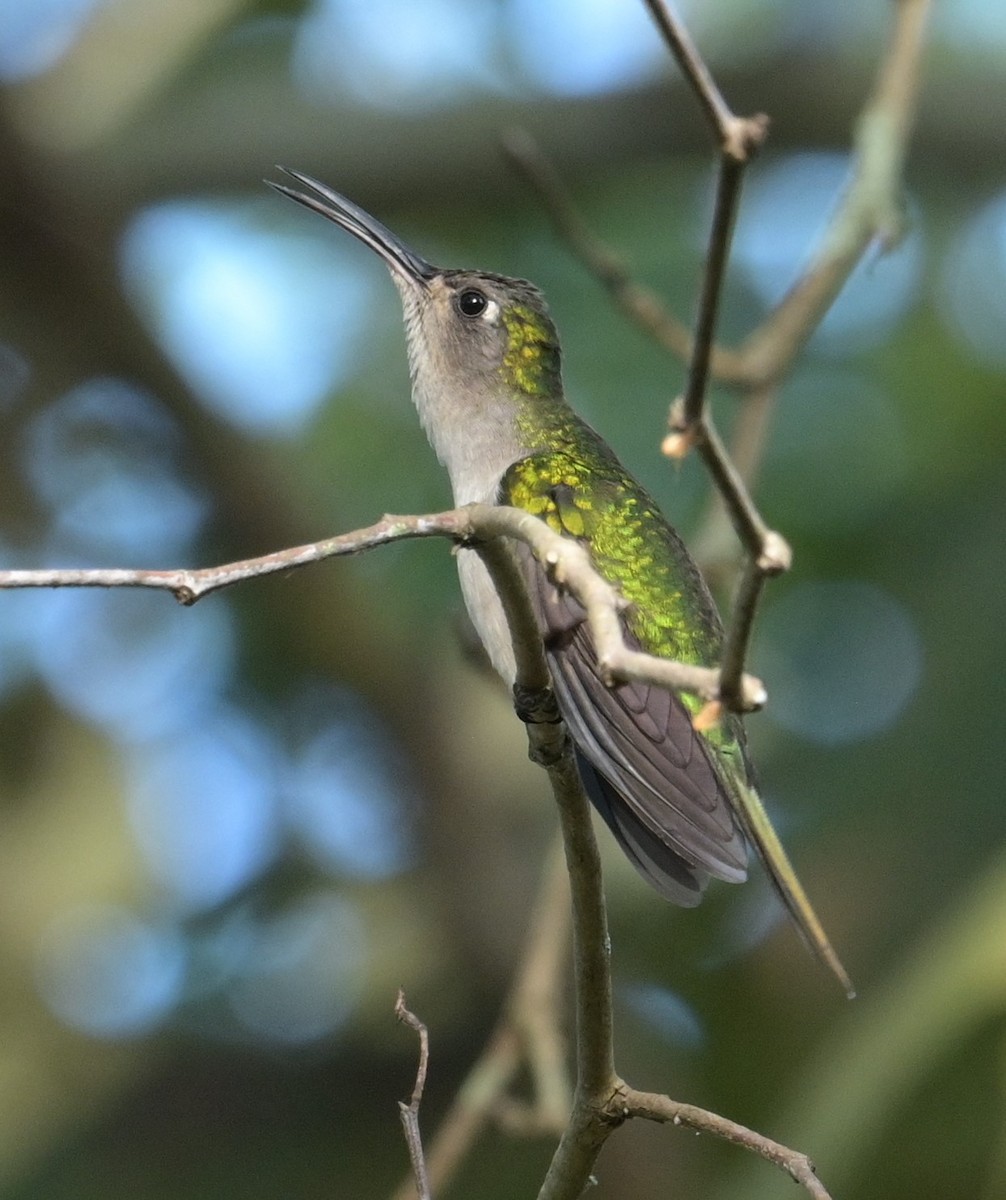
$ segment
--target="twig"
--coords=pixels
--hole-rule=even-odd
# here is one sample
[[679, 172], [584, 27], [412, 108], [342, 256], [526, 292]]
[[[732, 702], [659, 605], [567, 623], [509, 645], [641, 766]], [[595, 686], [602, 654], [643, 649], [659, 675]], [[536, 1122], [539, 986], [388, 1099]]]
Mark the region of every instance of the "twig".
[[[805, 273], [766, 318], [737, 348], [712, 347], [709, 373], [715, 381], [744, 391], [766, 390], [778, 384], [865, 252], [877, 239], [885, 249], [897, 241], [903, 220], [898, 198], [901, 176], [917, 98], [923, 35], [932, 0], [895, 0], [895, 19], [888, 47], [877, 74], [875, 86], [857, 125], [851, 180], [837, 211]], [[506, 152], [544, 204], [562, 240], [636, 325], [684, 362], [693, 357], [693, 341], [687, 329], [653, 291], [636, 282], [622, 260], [588, 228], [550, 162], [526, 132], [514, 130], [505, 139]], [[674, 49], [672, 30], [689, 45], [689, 56], [678, 59], [694, 88], [699, 86], [697, 78], [685, 64], [698, 55], [683, 28], [657, 0], [645, 0]], [[723, 147], [726, 105], [716, 91], [716, 102], [700, 92], [701, 101]]]
[[[577, 210], [564, 182], [532, 136], [524, 128], [511, 128], [502, 135], [502, 146], [509, 160], [529, 184], [542, 202], [560, 237], [600, 284], [608, 290], [615, 304], [638, 326], [659, 344], [684, 361], [691, 355], [692, 334], [685, 324], [667, 310], [657, 293], [635, 280], [622, 260], [591, 231]], [[733, 353], [716, 348], [713, 352], [714, 371], [718, 378], [731, 375], [730, 364], [720, 356], [729, 356]]]
[[[561, 843], [558, 839], [547, 859], [538, 893], [527, 922], [528, 934], [520, 959], [517, 975], [493, 1033], [463, 1083], [429, 1145], [426, 1160], [431, 1186], [438, 1191], [445, 1186], [481, 1132], [495, 1118], [512, 1133], [561, 1135], [566, 1126], [571, 1104], [561, 1017], [562, 983], [565, 974], [570, 932], [569, 885]], [[530, 1068], [533, 1096], [530, 1108], [511, 1099], [510, 1089], [524, 1063]], [[415, 1200], [415, 1186], [411, 1176], [395, 1191], [393, 1200]]]
[[737, 710], [744, 667], [750, 644], [758, 602], [767, 578], [775, 571], [766, 569], [763, 558], [746, 558], [731, 610], [731, 619], [724, 642], [721, 664], [720, 700], [728, 709]]
[[[505, 1094], [522, 1063], [521, 1047], [515, 1031], [507, 1025], [495, 1031], [456, 1096], [432, 1142], [427, 1157], [427, 1166], [431, 1185], [438, 1190], [446, 1185], [475, 1141], [489, 1121], [500, 1097]], [[392, 1200], [416, 1200], [416, 1181], [411, 1175], [394, 1191]]]
[[705, 410], [713, 342], [719, 314], [719, 307], [746, 159], [739, 160], [724, 151], [717, 183], [709, 248], [700, 286], [698, 311], [683, 402], [684, 432], [700, 431]]
[[432, 1200], [418, 1121], [420, 1107], [426, 1079], [429, 1051], [427, 1027], [406, 1007], [404, 992], [400, 987], [397, 997], [394, 1012], [399, 1021], [405, 1023], [417, 1033], [420, 1047], [415, 1083], [409, 1102], [399, 1101], [399, 1110], [419, 1200]]
[[[728, 458], [748, 491], [753, 487], [763, 456], [777, 392], [773, 386], [753, 390], [747, 394], [733, 420]], [[724, 498], [717, 489], [712, 489], [705, 513], [692, 540], [692, 551], [710, 585], [724, 584], [733, 579], [736, 555], [736, 515], [728, 510]]]
[[764, 141], [768, 131], [768, 118], [763, 114], [740, 118], [729, 108], [684, 25], [663, 0], [645, 0], [674, 57], [685, 74], [718, 139], [721, 157], [707, 258], [701, 284], [695, 334], [689, 357], [689, 370], [683, 405], [684, 431], [700, 430], [704, 409], [713, 343], [723, 282], [745, 168]]
[[[716, 485], [717, 491], [746, 554], [739, 584], [734, 598], [721, 656], [721, 672], [718, 702], [735, 711], [739, 710], [743, 675], [759, 599], [767, 579], [789, 569], [792, 559], [791, 548], [781, 534], [768, 528], [753, 502], [741, 475], [724, 446], [708, 413], [700, 415], [696, 447]], [[679, 436], [684, 443], [694, 435], [694, 426], [692, 433], [672, 432], [665, 441], [665, 451], [672, 440]], [[672, 423], [682, 407], [679, 401], [672, 412]]]
[[764, 117], [760, 115], [751, 119], [738, 118], [730, 110], [684, 25], [663, 0], [644, 0], [648, 7], [673, 56], [684, 73], [725, 152], [743, 162], [757, 146], [764, 134]]
[[[532, 1077], [533, 1105], [521, 1123], [522, 1132], [561, 1133], [568, 1119], [571, 1105], [571, 1088], [566, 1061], [566, 1041], [562, 1014], [571, 930], [570, 887], [561, 839], [557, 837], [545, 863], [539, 894], [529, 920], [529, 933], [519, 975], [506, 1005], [505, 1017], [519, 1034]], [[511, 1109], [507, 1125], [513, 1128]]]
[[689, 370], [683, 405], [684, 430], [701, 432], [711, 355], [723, 282], [745, 168], [764, 141], [768, 131], [768, 119], [763, 113], [746, 118], [735, 115], [725, 101], [684, 25], [663, 0], [645, 0], [674, 57], [685, 74], [718, 139], [721, 157], [707, 259], [701, 285], [695, 335], [689, 360]]
[[720, 704], [736, 710], [742, 689], [742, 677], [758, 602], [767, 576], [789, 569], [792, 552], [780, 535], [768, 529], [721, 441], [706, 408], [712, 351], [729, 252], [745, 169], [767, 136], [768, 118], [762, 114], [749, 118], [738, 118], [726, 103], [682, 22], [672, 12], [664, 0], [645, 0], [649, 8], [712, 125], [720, 147], [720, 163], [707, 256], [701, 284], [697, 317], [684, 396], [672, 408], [670, 436], [664, 442], [664, 451], [676, 456], [695, 444], [721, 496], [747, 555], [741, 585], [733, 605], [724, 650], [719, 698], [699, 718], [706, 724], [718, 714]]
[[744, 481], [755, 472], [751, 461], [743, 473], [735, 469], [703, 407], [709, 376], [748, 390], [757, 405], [762, 427], [778, 382], [869, 245], [879, 237], [883, 246], [895, 242], [901, 225], [897, 194], [918, 87], [919, 63], [930, 0], [897, 0], [894, 28], [874, 89], [857, 127], [854, 175], [834, 221], [810, 267], [761, 326], [735, 352], [713, 346], [713, 335], [719, 294], [743, 167], [767, 130], [764, 118], [736, 118], [730, 111], [683, 25], [662, 0], [645, 0], [715, 130], [722, 153], [715, 211], [694, 339], [652, 292], [635, 283], [622, 263], [581, 219], [554, 169], [526, 133], [510, 133], [505, 144], [510, 157], [541, 196], [561, 236], [636, 323], [690, 365], [685, 394], [673, 407], [664, 451], [675, 458], [695, 446], [705, 462], [749, 559], [728, 629], [719, 696], [728, 706], [738, 706], [735, 685], [743, 669], [758, 600], [766, 578], [788, 568], [792, 553], [780, 535], [767, 528], [751, 499]]
[[[474, 505], [435, 514], [385, 517], [371, 526], [316, 542], [261, 556], [210, 568], [165, 570], [127, 569], [56, 569], [0, 571], [0, 589], [43, 587], [152, 588], [171, 592], [182, 604], [190, 605], [205, 596], [242, 581], [284, 571], [334, 557], [358, 553], [399, 540], [439, 536], [476, 547], [486, 554], [491, 568], [496, 555], [482, 543], [499, 538], [514, 538], [527, 544], [559, 584], [569, 589], [584, 608], [595, 645], [600, 673], [608, 687], [631, 680], [648, 682], [711, 700], [719, 696], [719, 670], [658, 658], [630, 649], [624, 642], [620, 617], [623, 603], [618, 592], [595, 571], [584, 547], [554, 532], [536, 516], [515, 508]], [[760, 707], [767, 699], [761, 681], [746, 675], [743, 682], [743, 707], [745, 711]], [[545, 677], [541, 674], [531, 682], [539, 687]], [[525, 648], [537, 639], [524, 639]], [[532, 624], [526, 619], [523, 626], [529, 631]]]
[[715, 1113], [687, 1104], [677, 1102], [664, 1095], [638, 1091], [623, 1083], [611, 1104], [613, 1118], [620, 1114], [623, 1119], [635, 1117], [662, 1123], [669, 1123], [712, 1135], [749, 1150], [784, 1170], [816, 1200], [830, 1200], [830, 1195], [818, 1177], [813, 1162], [806, 1156]]
[[334, 557], [352, 554], [404, 539], [434, 536], [452, 537], [463, 540], [473, 534], [468, 511], [461, 509], [423, 516], [386, 516], [371, 526], [316, 542], [218, 566], [195, 569], [150, 570], [144, 569], [87, 569], [65, 568], [0, 571], [0, 589], [80, 587], [115, 588], [142, 588], [170, 591], [182, 605], [190, 605], [214, 592], [247, 580], [285, 571]]

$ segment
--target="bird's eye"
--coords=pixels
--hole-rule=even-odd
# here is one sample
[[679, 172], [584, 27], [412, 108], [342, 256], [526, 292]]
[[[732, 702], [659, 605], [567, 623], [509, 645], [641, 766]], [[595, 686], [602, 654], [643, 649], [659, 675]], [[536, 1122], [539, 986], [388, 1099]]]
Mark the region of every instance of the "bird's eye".
[[474, 288], [470, 288], [461, 292], [457, 300], [457, 306], [460, 313], [466, 317], [473, 318], [480, 316], [486, 309], [488, 302], [483, 292]]

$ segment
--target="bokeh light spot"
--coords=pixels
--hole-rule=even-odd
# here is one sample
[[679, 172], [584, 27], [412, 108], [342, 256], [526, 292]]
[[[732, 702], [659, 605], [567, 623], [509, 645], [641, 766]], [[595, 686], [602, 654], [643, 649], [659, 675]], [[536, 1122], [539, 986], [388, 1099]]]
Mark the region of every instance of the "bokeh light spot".
[[60, 547], [68, 541], [90, 560], [102, 556], [120, 565], [161, 565], [186, 552], [205, 519], [209, 505], [177, 474], [182, 448], [182, 435], [172, 416], [147, 393], [115, 378], [96, 378], [79, 385], [42, 409], [27, 426], [22, 467], [36, 495], [50, 508], [55, 519], [50, 541]]
[[766, 607], [760, 626], [756, 657], [760, 673], [771, 682], [771, 703], [766, 711], [774, 722], [818, 744], [835, 746], [877, 735], [896, 722], [917, 689], [922, 676], [924, 651], [909, 612], [893, 597], [873, 584], [857, 581], [817, 582], [802, 582]]
[[934, 39], [938, 44], [955, 46], [973, 56], [1001, 54], [1006, 45], [1006, 7], [998, 0], [942, 0], [934, 9], [932, 17]]
[[389, 108], [427, 109], [451, 102], [476, 85], [498, 87], [501, 80], [493, 65], [496, 19], [491, 6], [459, 0], [418, 0], [404, 5], [398, 0], [315, 0], [299, 26], [292, 63], [294, 76], [308, 96], [338, 99], [348, 94], [372, 105]]
[[56, 64], [73, 45], [99, 0], [0, 0], [0, 80], [11, 83], [41, 74]]
[[184, 909], [196, 910], [217, 905], [256, 878], [277, 853], [276, 805], [277, 753], [266, 730], [242, 714], [222, 709], [208, 722], [183, 732], [161, 745], [147, 747], [134, 759], [129, 810], [132, 827], [152, 873]]
[[966, 341], [982, 359], [998, 366], [1006, 365], [1006, 192], [1001, 192], [963, 223], [947, 247], [942, 264], [940, 287], [943, 314], [956, 335]]
[[34, 612], [37, 618], [32, 631], [35, 667], [54, 696], [71, 711], [104, 727], [121, 739], [137, 741], [164, 736], [202, 717], [229, 680], [233, 668], [234, 636], [229, 610], [223, 603], [208, 602], [193, 609], [181, 608], [166, 595], [121, 589], [104, 592], [93, 590], [62, 590], [37, 596]]
[[[812, 251], [816, 249], [848, 182], [849, 160], [842, 154], [807, 151], [789, 156], [756, 171], [747, 183], [734, 241], [733, 260], [766, 308], [777, 304], [804, 268]], [[811, 340], [816, 349], [843, 354], [873, 346], [888, 338], [897, 322], [905, 315], [917, 296], [923, 263], [923, 242], [918, 228], [911, 228], [897, 247], [885, 254], [869, 253], [859, 262]]]
[[265, 435], [298, 432], [351, 368], [351, 350], [364, 327], [370, 286], [327, 229], [318, 221], [319, 235], [284, 235], [279, 228], [258, 223], [251, 214], [280, 201], [276, 198], [253, 206], [186, 200], [166, 202], [142, 211], [131, 223], [122, 240], [123, 272], [166, 350], [208, 406], [240, 428]]
[[112, 1038], [136, 1036], [153, 1030], [169, 1015], [180, 997], [185, 979], [186, 957], [183, 939], [174, 929], [148, 924], [123, 908], [109, 905], [87, 905], [68, 910], [48, 927], [39, 943], [37, 977], [40, 994], [54, 1014], [71, 1027], [97, 1037]]
[[669, 58], [643, 4], [625, 4], [623, 0], [555, 0], [546, 4], [536, 0], [513, 0], [509, 7], [513, 53], [532, 79], [548, 92], [569, 95], [583, 95], [607, 92], [641, 81], [667, 69]]
[[0, 342], [0, 412], [4, 412], [15, 405], [21, 397], [31, 378], [31, 366], [26, 358], [8, 343]]
[[314, 860], [327, 871], [379, 879], [403, 870], [410, 858], [409, 832], [412, 796], [405, 764], [387, 742], [376, 721], [362, 707], [358, 699], [334, 688], [312, 689], [293, 707], [299, 726], [284, 788], [288, 818], [291, 830]]
[[283, 912], [266, 919], [258, 928], [248, 960], [228, 990], [232, 1010], [249, 1032], [275, 1042], [294, 1044], [314, 1041], [336, 1030], [349, 1017], [361, 987], [365, 945], [364, 933], [356, 910], [349, 901], [328, 890], [301, 897]]
[[689, 1050], [700, 1050], [705, 1040], [704, 1024], [693, 1008], [677, 993], [657, 984], [639, 982], [619, 985], [618, 995], [629, 1009], [668, 1042]]

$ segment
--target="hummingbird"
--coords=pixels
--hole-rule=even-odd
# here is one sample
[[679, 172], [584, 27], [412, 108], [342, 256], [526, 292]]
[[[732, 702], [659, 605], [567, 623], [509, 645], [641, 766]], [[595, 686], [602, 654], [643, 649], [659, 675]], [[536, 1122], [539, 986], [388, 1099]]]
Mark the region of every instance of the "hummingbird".
[[[587, 547], [593, 567], [624, 597], [623, 632], [628, 645], [654, 655], [713, 668], [720, 660], [723, 632], [715, 604], [683, 542], [648, 492], [626, 470], [607, 443], [574, 411], [564, 396], [559, 337], [541, 292], [528, 281], [478, 270], [435, 267], [366, 211], [328, 186], [296, 171], [278, 168], [301, 187], [266, 180], [279, 192], [337, 224], [376, 252], [386, 265], [402, 299], [413, 400], [429, 442], [449, 475], [455, 504], [513, 505]], [[608, 687], [601, 678], [583, 607], [557, 584], [524, 546], [513, 549], [535, 615], [560, 715], [569, 733], [585, 791], [633, 866], [662, 896], [679, 905], [696, 906], [710, 877], [737, 884], [747, 877], [747, 843], [756, 849], [778, 894], [812, 951], [830, 968], [850, 997], [855, 993], [759, 799], [740, 717], [727, 712], [711, 730], [694, 727], [700, 700], [637, 681]], [[497, 674], [512, 688], [517, 671], [509, 629], [489, 572], [474, 549], [459, 549], [457, 563], [463, 597], [473, 625]]]

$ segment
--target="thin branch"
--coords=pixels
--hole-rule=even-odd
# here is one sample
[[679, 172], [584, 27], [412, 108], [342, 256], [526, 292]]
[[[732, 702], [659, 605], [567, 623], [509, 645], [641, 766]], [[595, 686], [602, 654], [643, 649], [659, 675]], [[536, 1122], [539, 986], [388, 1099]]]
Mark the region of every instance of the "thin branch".
[[[522, 128], [511, 128], [502, 135], [502, 146], [509, 160], [534, 191], [543, 204], [559, 235], [574, 255], [610, 294], [613, 301], [628, 318], [659, 344], [682, 360], [686, 360], [691, 356], [692, 335], [687, 326], [667, 310], [657, 293], [633, 279], [625, 263], [599, 238], [593, 233], [579, 213], [563, 181], [548, 158], [530, 134]], [[720, 356], [733, 354], [717, 347], [713, 352], [714, 372], [717, 377], [731, 374], [731, 365]]]
[[[789, 569], [792, 559], [791, 548], [781, 534], [768, 528], [753, 502], [743, 478], [723, 445], [710, 415], [702, 414], [697, 431], [673, 431], [664, 442], [664, 450], [675, 456], [679, 451], [676, 439], [683, 445], [696, 437], [696, 447], [716, 485], [716, 489], [746, 554], [740, 580], [732, 605], [721, 657], [719, 695], [715, 702], [739, 712], [738, 702], [743, 693], [742, 680], [759, 601], [766, 580]], [[697, 723], [702, 728], [718, 716], [718, 707], [704, 711]], [[672, 411], [672, 423], [684, 405], [679, 402]]]
[[[520, 1036], [531, 1072], [534, 1092], [532, 1108], [519, 1123], [522, 1132], [561, 1132], [569, 1117], [572, 1090], [566, 1064], [566, 1044], [562, 1016], [571, 928], [570, 886], [561, 839], [556, 837], [553, 848], [547, 857], [538, 897], [529, 922], [529, 933], [521, 969], [506, 1006], [506, 1017]], [[508, 1112], [508, 1127], [515, 1128], [513, 1109]]]
[[684, 431], [699, 430], [705, 411], [712, 351], [729, 252], [746, 162], [724, 152], [717, 182], [712, 226], [707, 257], [700, 287], [698, 311], [683, 402]]
[[685, 74], [718, 139], [721, 157], [707, 257], [701, 283], [695, 333], [689, 357], [689, 369], [683, 404], [684, 429], [700, 431], [705, 406], [712, 352], [721, 295], [745, 168], [764, 141], [768, 131], [768, 119], [763, 113], [747, 118], [738, 117], [728, 106], [684, 25], [664, 0], [645, 0], [675, 59]]
[[[773, 386], [750, 391], [736, 413], [732, 424], [729, 448], [726, 455], [749, 494], [755, 482], [764, 453], [777, 393]], [[706, 511], [692, 540], [692, 551], [710, 586], [733, 579], [736, 556], [736, 514], [728, 510], [724, 497], [714, 488], [709, 498]]]
[[[851, 182], [806, 271], [759, 327], [736, 348], [712, 347], [709, 375], [717, 382], [744, 391], [764, 389], [778, 384], [861, 258], [875, 242], [884, 250], [897, 242], [904, 219], [899, 199], [903, 167], [917, 101], [924, 31], [933, 0], [895, 0], [895, 17], [890, 39], [871, 94], [857, 124]], [[685, 327], [654, 292], [635, 282], [621, 259], [586, 226], [557, 174], [529, 136], [522, 133], [507, 136], [507, 152], [540, 198], [569, 249], [639, 327], [684, 362], [693, 358], [693, 342]], [[699, 92], [706, 116], [712, 114], [721, 149], [725, 143], [720, 107]], [[645, 0], [665, 33], [664, 18], [674, 19], [658, 0]], [[678, 58], [694, 88], [697, 79]], [[687, 37], [679, 23], [673, 27]]]
[[713, 422], [708, 416], [702, 417], [699, 428], [686, 425], [683, 402], [679, 399], [672, 408], [670, 419], [670, 430], [661, 447], [664, 454], [675, 459], [683, 457], [694, 445], [702, 458], [726, 509], [738, 538], [748, 555], [756, 556], [763, 552], [765, 542], [770, 532], [755, 505], [740, 474], [734, 465], [720, 438]]
[[[729, 706], [737, 706], [736, 682], [742, 672], [758, 600], [767, 577], [788, 569], [792, 553], [780, 535], [768, 529], [752, 501], [743, 478], [753, 475], [754, 463], [743, 474], [734, 467], [705, 411], [704, 400], [710, 376], [745, 389], [763, 401], [770, 395], [866, 250], [878, 237], [883, 247], [897, 241], [901, 219], [898, 192], [917, 94], [924, 29], [931, 0], [898, 0], [889, 46], [857, 128], [855, 166], [851, 184], [814, 261], [775, 310], [735, 353], [715, 347], [713, 340], [720, 290], [744, 166], [768, 129], [764, 118], [738, 119], [730, 111], [687, 32], [662, 0], [645, 0], [715, 130], [722, 154], [708, 258], [703, 278], [694, 339], [653, 294], [634, 282], [622, 263], [585, 225], [552, 167], [526, 134], [510, 134], [507, 152], [544, 201], [562, 237], [610, 292], [624, 312], [690, 365], [684, 398], [673, 406], [664, 452], [677, 458], [695, 446], [703, 458], [751, 563], [745, 568], [727, 635], [719, 698]], [[770, 404], [760, 403], [762, 420]]]
[[612, 1119], [642, 1118], [661, 1123], [668, 1123], [715, 1136], [754, 1153], [784, 1170], [816, 1200], [830, 1200], [830, 1195], [818, 1177], [813, 1163], [807, 1156], [717, 1114], [691, 1105], [677, 1102], [664, 1095], [638, 1091], [623, 1083], [612, 1102]]
[[707, 256], [700, 289], [698, 312], [684, 395], [672, 408], [672, 436], [665, 440], [664, 451], [685, 452], [693, 443], [700, 453], [733, 522], [747, 556], [740, 586], [732, 610], [723, 656], [720, 694], [699, 716], [701, 725], [718, 718], [720, 705], [736, 709], [743, 690], [742, 677], [757, 607], [767, 576], [789, 569], [791, 551], [781, 536], [768, 529], [715, 430], [707, 405], [711, 359], [729, 252], [746, 167], [767, 136], [768, 118], [761, 114], [752, 118], [739, 118], [729, 109], [683, 24], [663, 0], [645, 1], [713, 126], [720, 145], [720, 162]]
[[[661, 659], [629, 648], [623, 638], [620, 614], [624, 605], [618, 591], [595, 571], [585, 548], [555, 532], [534, 515], [513, 507], [473, 505], [436, 514], [385, 517], [371, 526], [320, 541], [224, 565], [200, 569], [151, 570], [141, 569], [57, 569], [0, 571], [0, 589], [35, 587], [115, 587], [150, 588], [169, 591], [183, 604], [190, 605], [205, 596], [239, 582], [370, 549], [399, 540], [442, 536], [483, 551], [492, 570], [496, 556], [483, 545], [488, 539], [513, 538], [527, 544], [559, 585], [567, 588], [583, 606], [596, 649], [599, 671], [607, 686], [633, 680], [694, 694], [708, 701], [719, 696], [719, 669]], [[767, 696], [761, 681], [746, 675], [743, 682], [743, 710], [750, 711], [763, 705]], [[539, 642], [529, 618], [517, 623], [528, 635], [522, 655]], [[545, 675], [531, 678], [532, 687], [540, 687]]]
[[414, 1176], [418, 1200], [432, 1200], [418, 1121], [420, 1106], [425, 1085], [429, 1056], [428, 1029], [406, 1006], [404, 991], [399, 989], [395, 1006], [395, 1014], [399, 1021], [405, 1023], [417, 1033], [420, 1047], [415, 1083], [409, 1102], [399, 1101], [399, 1111]]
[[687, 29], [661, 0], [644, 0], [650, 11], [673, 56], [685, 74], [715, 133], [722, 136], [733, 115], [693, 42]]
[[371, 526], [316, 542], [218, 566], [195, 569], [150, 570], [144, 569], [85, 569], [65, 568], [0, 571], [0, 589], [80, 587], [115, 588], [142, 588], [170, 591], [182, 605], [190, 605], [210, 594], [244, 581], [286, 571], [330, 558], [353, 554], [396, 541], [420, 537], [443, 536], [464, 540], [473, 534], [468, 510], [460, 509], [431, 515], [409, 516], [386, 516]]
[[766, 118], [761, 114], [749, 118], [737, 117], [728, 106], [685, 26], [664, 0], [644, 0], [648, 7], [673, 56], [685, 75], [720, 143], [724, 154], [741, 163], [747, 161], [763, 141], [767, 127]]
[[746, 558], [733, 602], [722, 653], [719, 702], [729, 709], [736, 710], [740, 693], [742, 676], [749, 649], [758, 603], [767, 578], [776, 572], [764, 569], [763, 558]]
[[[507, 1025], [496, 1030], [458, 1092], [431, 1144], [427, 1156], [427, 1168], [432, 1187], [439, 1190], [451, 1179], [475, 1141], [488, 1123], [501, 1096], [505, 1094], [522, 1063], [521, 1047], [515, 1031]], [[416, 1200], [417, 1192], [414, 1177], [410, 1175], [394, 1192], [391, 1200]]]
[[[428, 1147], [426, 1158], [431, 1187], [438, 1192], [446, 1186], [481, 1133], [495, 1117], [507, 1129], [525, 1134], [561, 1135], [567, 1124], [571, 1104], [561, 1017], [562, 985], [567, 961], [570, 927], [569, 886], [561, 844], [558, 839], [545, 865], [538, 894], [527, 921], [528, 933], [515, 980], [493, 1033], [457, 1093]], [[534, 1092], [532, 1107], [518, 1105], [509, 1092], [524, 1063], [530, 1067]], [[392, 1200], [416, 1200], [415, 1183], [410, 1175], [395, 1192]]]

